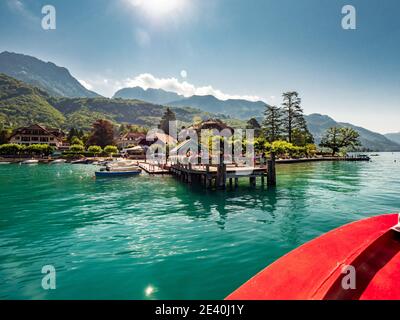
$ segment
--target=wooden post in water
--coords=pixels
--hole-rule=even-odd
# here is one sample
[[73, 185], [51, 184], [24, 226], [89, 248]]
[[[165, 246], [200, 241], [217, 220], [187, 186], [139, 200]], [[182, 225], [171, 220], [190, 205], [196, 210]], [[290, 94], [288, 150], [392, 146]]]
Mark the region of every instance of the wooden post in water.
[[271, 158], [268, 162], [267, 182], [268, 187], [272, 187], [276, 186], [276, 170], [275, 165], [276, 157], [274, 152], [271, 153]]

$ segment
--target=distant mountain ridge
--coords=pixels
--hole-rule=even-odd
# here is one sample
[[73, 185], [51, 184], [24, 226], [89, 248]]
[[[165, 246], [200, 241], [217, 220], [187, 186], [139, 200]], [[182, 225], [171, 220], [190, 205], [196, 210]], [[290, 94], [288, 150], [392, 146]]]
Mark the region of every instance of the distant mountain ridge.
[[176, 101], [185, 97], [176, 93], [167, 91], [160, 89], [154, 89], [152, 88], [144, 89], [140, 87], [133, 87], [131, 88], [124, 88], [119, 90], [114, 94], [113, 98], [132, 99], [136, 99], [146, 101], [151, 103], [165, 105], [172, 101]]
[[[13, 127], [23, 126], [35, 123], [39, 123], [48, 126], [66, 129], [73, 127], [86, 130], [90, 129], [93, 122], [99, 119], [107, 119], [115, 123], [126, 123], [152, 127], [156, 127], [165, 111], [166, 107], [137, 100], [110, 99], [102, 97], [88, 98], [70, 98], [50, 96], [47, 92], [1, 73], [0, 74], [0, 124]], [[216, 116], [215, 114], [204, 112], [197, 109], [189, 108], [178, 108], [173, 108], [177, 119], [185, 125], [192, 123], [194, 118], [208, 119]], [[226, 117], [222, 119], [228, 121], [230, 120]]]
[[205, 96], [194, 95], [190, 97], [185, 97], [176, 93], [167, 91], [160, 89], [152, 89], [150, 88], [146, 90], [140, 87], [135, 87], [131, 88], [125, 88], [120, 90], [115, 93], [114, 98], [131, 99], [137, 99], [153, 103], [177, 107], [190, 107], [218, 114], [226, 114], [233, 118], [244, 120], [262, 115], [265, 109], [266, 104], [264, 102], [260, 101], [255, 102], [242, 99], [237, 99], [221, 100], [212, 95], [203, 95]]
[[51, 95], [59, 97], [100, 97], [100, 95], [85, 88], [79, 81], [74, 78], [66, 68], [60, 67], [51, 62], [45, 62], [34, 57], [5, 51], [5, 52], [0, 53], [0, 73], [3, 73], [9, 76], [42, 89]]
[[216, 113], [229, 115], [231, 117], [243, 120], [247, 120], [253, 117], [263, 115], [266, 107], [266, 103], [259, 101], [255, 102], [241, 99], [237, 99], [219, 100], [215, 96], [211, 95], [207, 95], [203, 96], [194, 95], [194, 96], [182, 99], [168, 103], [167, 105], [173, 106], [180, 107], [188, 106], [200, 109], [208, 112], [212, 112]]
[[396, 133], [391, 133], [385, 134], [385, 138], [386, 137], [390, 140], [396, 143], [400, 144], [400, 132]]
[[390, 140], [383, 135], [352, 124], [347, 123], [337, 122], [333, 119], [326, 115], [316, 114], [312, 114], [305, 117], [309, 130], [313, 135], [316, 143], [319, 143], [325, 131], [331, 127], [348, 127], [352, 128], [357, 131], [360, 135], [360, 141], [363, 147], [372, 151], [400, 151], [400, 144]]

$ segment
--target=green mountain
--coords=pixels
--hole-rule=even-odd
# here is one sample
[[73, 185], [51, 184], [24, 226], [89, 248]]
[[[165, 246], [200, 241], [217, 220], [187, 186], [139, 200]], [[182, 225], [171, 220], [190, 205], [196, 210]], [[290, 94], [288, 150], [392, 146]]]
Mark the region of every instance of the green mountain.
[[0, 74], [0, 123], [13, 127], [27, 125], [33, 123], [44, 123], [50, 126], [59, 127], [65, 123], [65, 118], [63, 114], [52, 106], [47, 100], [51, 98], [48, 94], [40, 89], [33, 87], [3, 74]]
[[[158, 125], [162, 116], [165, 111], [166, 107], [138, 100], [111, 99], [105, 98], [51, 98], [50, 103], [66, 117], [68, 123], [72, 126], [85, 129], [89, 129], [95, 120], [100, 118], [107, 119], [115, 123], [127, 123], [150, 127], [154, 127]], [[197, 109], [189, 108], [171, 108], [176, 115], [177, 120], [181, 121], [181, 125], [186, 125], [192, 123], [195, 117], [199, 117], [202, 119], [207, 119], [216, 115], [204, 112]]]
[[313, 135], [315, 139], [316, 143], [319, 143], [323, 135], [328, 128], [336, 126], [343, 127], [348, 127], [352, 128], [357, 131], [360, 135], [360, 140], [363, 147], [372, 151], [400, 151], [400, 144], [393, 142], [383, 135], [352, 124], [347, 123], [337, 122], [328, 116], [319, 114], [312, 114], [305, 117], [307, 122], [308, 127], [310, 131]]
[[120, 90], [115, 93], [114, 98], [133, 99], [137, 99], [153, 103], [177, 107], [190, 107], [217, 114], [224, 114], [237, 119], [245, 120], [262, 115], [265, 109], [265, 103], [261, 101], [255, 102], [240, 99], [220, 100], [212, 95], [200, 96], [196, 95], [186, 98], [173, 92], [166, 91], [161, 89], [150, 89], [145, 90], [139, 87], [134, 87], [132, 88], [125, 88]]
[[85, 88], [74, 78], [66, 68], [60, 67], [51, 62], [45, 62], [31, 56], [21, 54], [6, 52], [2, 52], [0, 55], [0, 72], [24, 82], [43, 89], [51, 95], [61, 97], [99, 97], [100, 95]]
[[396, 143], [400, 144], [400, 132], [396, 133], [391, 133], [385, 134], [385, 138], [386, 137], [390, 140]]
[[155, 89], [149, 88], [146, 90], [140, 87], [134, 87], [132, 88], [124, 88], [118, 91], [114, 94], [113, 98], [134, 99], [150, 102], [151, 103], [164, 105], [169, 103], [169, 102], [178, 100], [184, 98], [184, 97], [173, 92], [169, 92], [161, 89]]
[[[134, 124], [151, 127], [156, 127], [165, 111], [166, 107], [137, 100], [109, 99], [101, 97], [93, 98], [63, 98], [51, 96], [42, 90], [3, 74], [0, 74], [0, 123], [8, 127], [15, 127], [27, 125], [33, 123], [40, 123], [49, 126], [59, 127], [65, 129], [73, 127], [86, 130], [91, 128], [91, 124], [98, 119], [108, 119], [115, 123], [125, 123]], [[208, 119], [216, 115], [191, 108], [173, 108], [177, 118], [183, 125], [191, 123], [196, 116], [202, 119]], [[231, 120], [225, 117], [224, 121]]]

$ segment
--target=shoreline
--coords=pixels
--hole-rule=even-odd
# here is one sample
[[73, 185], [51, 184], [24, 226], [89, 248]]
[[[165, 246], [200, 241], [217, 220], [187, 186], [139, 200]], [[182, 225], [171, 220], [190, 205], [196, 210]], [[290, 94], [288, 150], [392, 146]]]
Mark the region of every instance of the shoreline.
[[[370, 157], [357, 157], [319, 157], [309, 158], [287, 159], [277, 159], [276, 162], [278, 164], [287, 164], [298, 163], [309, 162], [332, 161], [371, 161]], [[0, 157], [0, 163], [18, 163], [22, 162], [26, 160], [34, 159], [39, 161], [39, 163], [46, 164], [51, 163], [54, 159], [47, 159], [31, 157], [32, 158], [4, 158]], [[97, 158], [90, 158], [89, 156], [88, 160], [93, 161], [104, 161]], [[68, 164], [72, 161], [67, 161]], [[145, 161], [143, 163], [150, 163]], [[131, 160], [136, 160], [135, 158]]]

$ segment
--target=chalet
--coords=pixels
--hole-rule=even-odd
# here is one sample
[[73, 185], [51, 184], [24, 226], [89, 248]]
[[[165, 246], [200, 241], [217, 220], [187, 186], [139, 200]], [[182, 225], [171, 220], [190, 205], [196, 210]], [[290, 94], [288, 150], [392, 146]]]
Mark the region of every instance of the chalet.
[[63, 146], [63, 139], [65, 135], [63, 131], [59, 129], [45, 127], [41, 125], [37, 124], [32, 125], [27, 127], [22, 127], [15, 130], [10, 138], [9, 142], [11, 143], [24, 145], [41, 144], [47, 144], [57, 149], [62, 148]]
[[128, 132], [119, 136], [116, 141], [116, 143], [119, 149], [124, 149], [130, 147], [137, 146], [139, 145], [141, 141], [146, 140], [146, 135], [143, 133]]

